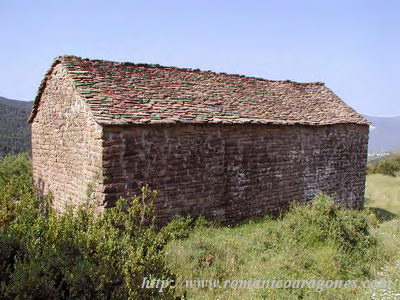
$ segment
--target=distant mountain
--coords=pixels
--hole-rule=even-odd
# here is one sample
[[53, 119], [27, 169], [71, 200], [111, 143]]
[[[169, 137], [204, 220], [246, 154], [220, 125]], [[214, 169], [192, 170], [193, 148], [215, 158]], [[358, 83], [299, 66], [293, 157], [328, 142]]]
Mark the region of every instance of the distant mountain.
[[26, 152], [30, 150], [30, 129], [27, 123], [27, 118], [31, 108], [32, 102], [23, 101], [8, 99], [0, 96], [0, 158], [6, 154], [10, 154], [22, 152]]
[[400, 117], [381, 117], [363, 116], [366, 118], [373, 124], [370, 128], [369, 153], [387, 152], [391, 151], [400, 150]]

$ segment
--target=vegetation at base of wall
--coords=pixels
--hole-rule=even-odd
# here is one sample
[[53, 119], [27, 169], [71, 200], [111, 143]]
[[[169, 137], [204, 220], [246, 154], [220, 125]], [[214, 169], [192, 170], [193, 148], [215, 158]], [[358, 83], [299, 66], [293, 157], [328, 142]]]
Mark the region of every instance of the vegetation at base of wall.
[[393, 190], [399, 187], [399, 181], [389, 176], [373, 175], [367, 177], [367, 209], [360, 211], [350, 211], [338, 208], [327, 196], [320, 195], [314, 203], [307, 206], [295, 206], [281, 219], [266, 218], [257, 222], [251, 221], [235, 227], [196, 227], [186, 240], [172, 240], [167, 246], [165, 259], [172, 271], [177, 273], [178, 280], [195, 279], [242, 280], [331, 279], [344, 280], [348, 278], [356, 279], [360, 282], [364, 280], [388, 280], [394, 283], [390, 289], [366, 289], [362, 288], [332, 289], [325, 289], [319, 292], [315, 289], [299, 289], [291, 288], [270, 289], [228, 288], [224, 289], [188, 288], [184, 285], [179, 288], [179, 293], [196, 299], [397, 299], [400, 295], [400, 221], [397, 217], [397, 206], [390, 206], [394, 203], [400, 204], [400, 195]]
[[[164, 248], [170, 236], [178, 237], [185, 234], [182, 221], [173, 223], [161, 230], [156, 229], [152, 221], [154, 216], [150, 200], [156, 195], [145, 187], [140, 196], [132, 198], [129, 204], [125, 201], [119, 201], [116, 207], [109, 209], [102, 215], [96, 217], [89, 207], [82, 206], [73, 211], [69, 208], [64, 214], [56, 214], [49, 204], [49, 199], [41, 200], [36, 197], [32, 184], [28, 157], [24, 155], [13, 157], [6, 157], [0, 164], [0, 299], [27, 298], [51, 299], [60, 298], [82, 298], [93, 299], [100, 298], [133, 299], [158, 296], [158, 291], [141, 288], [143, 278], [174, 278], [164, 262]], [[163, 293], [164, 298], [172, 297], [172, 291], [167, 289]]]
[[83, 206], [57, 215], [51, 208], [51, 199], [38, 200], [32, 185], [31, 170], [28, 155], [7, 156], [0, 163], [0, 298], [97, 298], [166, 299], [170, 298], [229, 299], [287, 299], [312, 298], [339, 299], [362, 298], [365, 294], [374, 295], [384, 292], [357, 288], [316, 290], [312, 288], [270, 289], [231, 289], [188, 288], [183, 285], [174, 289], [166, 287], [160, 294], [159, 289], [142, 288], [143, 279], [170, 279], [178, 281], [201, 279], [212, 280], [250, 280], [323, 279], [336, 280], [393, 279], [400, 278], [400, 223], [398, 218], [381, 224], [370, 210], [352, 211], [340, 208], [332, 199], [322, 194], [312, 203], [305, 205], [293, 205], [287, 214], [277, 219], [266, 217], [262, 220], [250, 221], [233, 227], [219, 226], [200, 219], [180, 217], [160, 229], [154, 226], [154, 213], [150, 202], [156, 194], [145, 187], [140, 196], [132, 198], [129, 205], [126, 201], [119, 201], [115, 208], [107, 209], [103, 215], [95, 216], [89, 207]]
[[397, 155], [393, 155], [388, 157], [383, 158], [375, 162], [368, 164], [367, 170], [367, 174], [371, 175], [372, 174], [380, 174], [395, 177], [400, 174], [400, 156], [398, 153]]
[[[197, 279], [217, 279], [222, 283], [224, 279], [251, 280], [264, 279], [277, 280], [298, 279], [319, 280], [347, 280], [372, 278], [378, 269], [390, 256], [390, 252], [382, 251], [379, 237], [374, 233], [378, 226], [375, 216], [368, 211], [352, 211], [341, 208], [325, 195], [319, 195], [312, 204], [292, 206], [291, 210], [281, 219], [266, 218], [257, 222], [251, 222], [231, 228], [222, 227], [196, 228], [188, 239], [171, 241], [168, 245], [166, 255], [166, 262], [177, 275], [179, 281], [186, 278]], [[210, 289], [183, 288], [179, 291], [190, 297], [229, 299], [234, 298], [275, 299], [279, 297], [287, 299], [309, 299], [323, 295], [332, 299], [348, 296], [362, 295], [363, 291], [330, 289], [319, 291], [315, 289]]]

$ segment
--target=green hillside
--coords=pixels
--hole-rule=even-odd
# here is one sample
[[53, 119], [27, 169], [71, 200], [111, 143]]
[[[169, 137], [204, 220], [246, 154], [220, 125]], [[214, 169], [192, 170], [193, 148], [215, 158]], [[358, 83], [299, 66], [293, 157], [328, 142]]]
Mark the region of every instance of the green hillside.
[[12, 100], [0, 96], [0, 157], [6, 154], [11, 154], [23, 152], [28, 152], [30, 149], [30, 131], [29, 126], [26, 121], [29, 113], [32, 102]]

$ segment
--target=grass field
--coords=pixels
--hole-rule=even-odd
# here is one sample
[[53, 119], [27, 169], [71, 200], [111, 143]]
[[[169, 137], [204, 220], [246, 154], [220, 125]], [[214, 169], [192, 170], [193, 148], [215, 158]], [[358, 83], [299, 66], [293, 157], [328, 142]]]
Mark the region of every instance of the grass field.
[[373, 174], [368, 176], [367, 175], [366, 188], [366, 205], [371, 208], [384, 214], [386, 213], [386, 215], [389, 219], [400, 215], [400, 177], [394, 177], [378, 174]]

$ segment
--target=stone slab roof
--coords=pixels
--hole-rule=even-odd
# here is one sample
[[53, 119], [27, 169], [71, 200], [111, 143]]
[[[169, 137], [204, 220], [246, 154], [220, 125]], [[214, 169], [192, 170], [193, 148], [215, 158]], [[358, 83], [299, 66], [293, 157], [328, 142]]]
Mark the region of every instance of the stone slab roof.
[[79, 94], [88, 104], [96, 121], [102, 125], [193, 123], [222, 123], [233, 124], [244, 123], [267, 124], [289, 124], [322, 125], [346, 123], [369, 124], [364, 118], [345, 103], [322, 83], [300, 83], [289, 81], [275, 81], [229, 74], [145, 64], [124, 63], [99, 60], [91, 60], [73, 56], [62, 56], [57, 58], [43, 80], [38, 92], [29, 121], [33, 121], [40, 103], [41, 94], [45, 88], [47, 79], [51, 76], [53, 67], [61, 63], [71, 76]]

